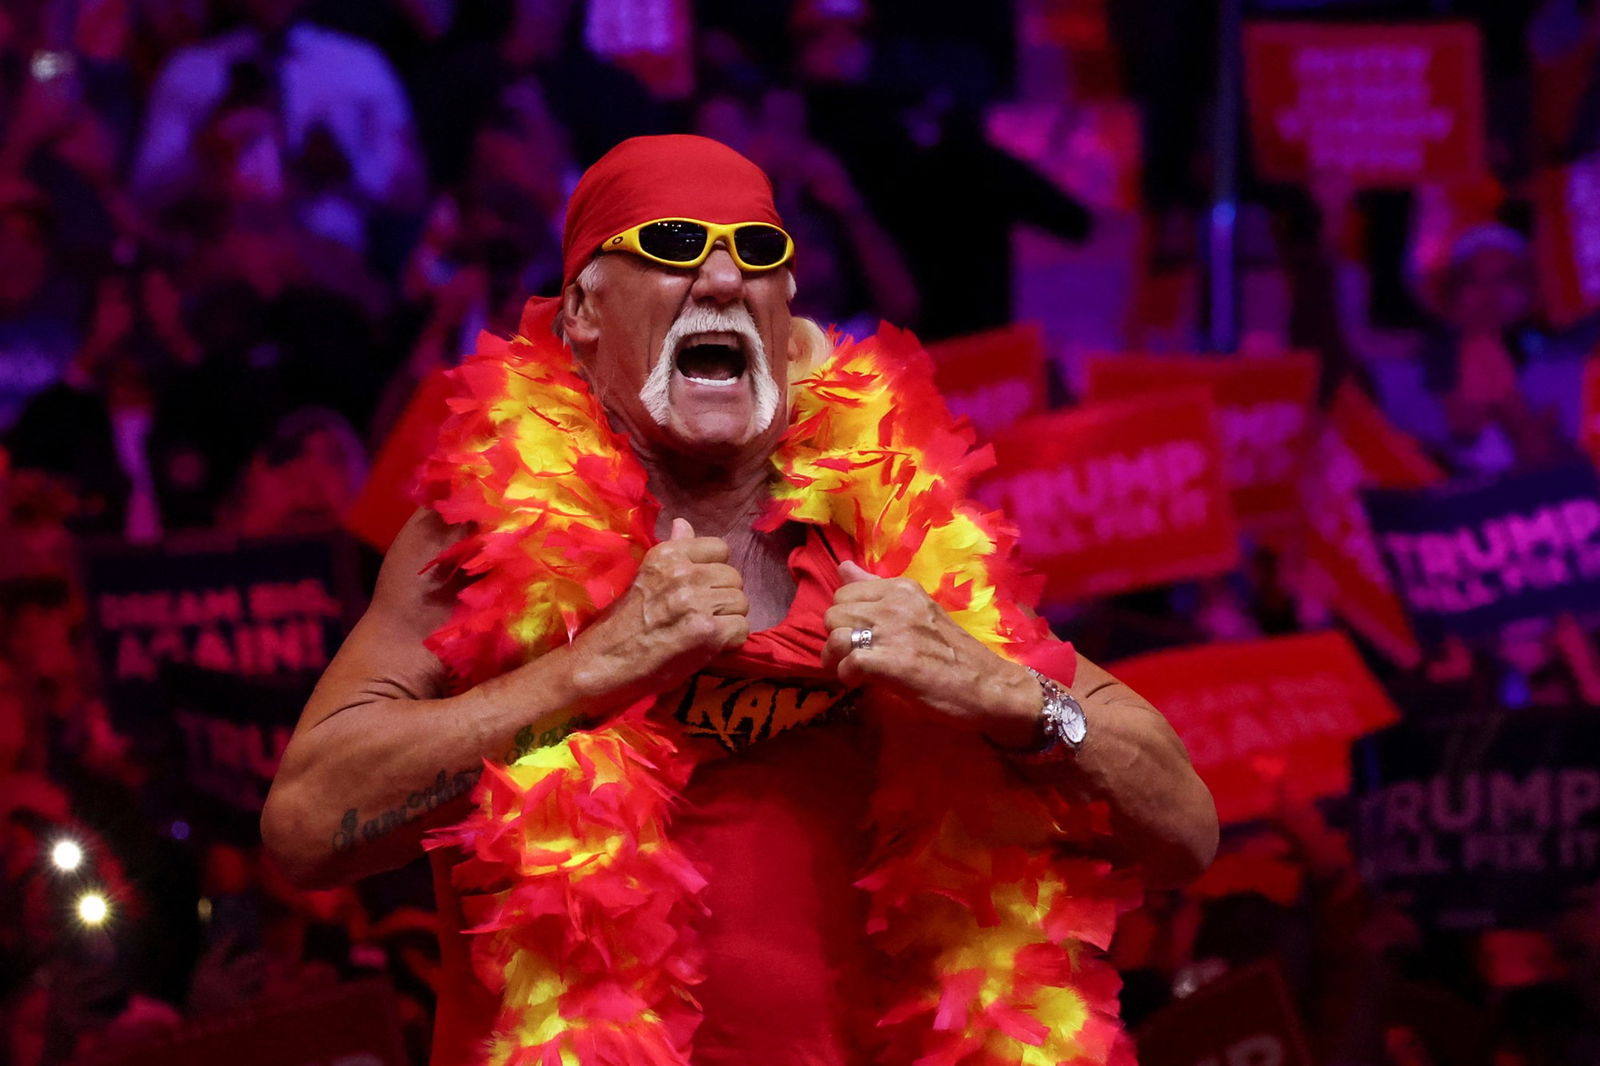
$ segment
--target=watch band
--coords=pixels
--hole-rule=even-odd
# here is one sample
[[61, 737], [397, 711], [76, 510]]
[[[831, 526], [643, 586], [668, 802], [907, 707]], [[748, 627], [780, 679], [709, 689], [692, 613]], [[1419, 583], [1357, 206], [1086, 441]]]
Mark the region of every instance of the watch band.
[[1045, 740], [1041, 747], [1027, 752], [1011, 753], [1017, 758], [1028, 763], [1057, 761], [1075, 752], [1081, 746], [1086, 734], [1086, 717], [1080, 704], [1065, 687], [1035, 670], [1028, 668], [1040, 685], [1044, 701], [1041, 713], [1041, 722]]

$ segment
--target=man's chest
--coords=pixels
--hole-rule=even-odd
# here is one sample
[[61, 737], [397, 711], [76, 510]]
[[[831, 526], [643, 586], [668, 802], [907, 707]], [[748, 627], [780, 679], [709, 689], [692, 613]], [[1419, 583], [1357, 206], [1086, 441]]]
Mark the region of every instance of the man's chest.
[[797, 584], [788, 562], [789, 551], [794, 547], [793, 533], [785, 533], [745, 538], [730, 538], [730, 563], [740, 572], [749, 606], [748, 617], [752, 633], [770, 629], [784, 622], [789, 614], [797, 592]]

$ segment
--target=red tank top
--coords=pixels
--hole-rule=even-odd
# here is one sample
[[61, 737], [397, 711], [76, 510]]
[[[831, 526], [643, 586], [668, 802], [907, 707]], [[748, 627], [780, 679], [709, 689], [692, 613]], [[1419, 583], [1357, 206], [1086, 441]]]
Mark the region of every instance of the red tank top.
[[[674, 837], [706, 874], [708, 915], [699, 925], [707, 979], [694, 989], [704, 1011], [691, 1054], [695, 1065], [845, 1066], [864, 1061], [851, 1019], [874, 1016], [862, 999], [869, 960], [864, 934], [866, 896], [851, 884], [866, 858], [865, 823], [875, 757], [867, 732], [851, 711], [852, 699], [819, 666], [826, 633], [821, 619], [839, 585], [838, 562], [852, 556], [847, 540], [832, 530], [808, 525], [805, 540], [788, 558], [796, 594], [784, 621], [722, 656], [667, 702], [696, 743], [708, 747], [674, 819]], [[456, 852], [443, 848], [431, 854], [439, 913], [442, 969], [431, 1066], [468, 1066], [488, 1036], [499, 1004], [472, 972], [460, 901], [449, 876]]]

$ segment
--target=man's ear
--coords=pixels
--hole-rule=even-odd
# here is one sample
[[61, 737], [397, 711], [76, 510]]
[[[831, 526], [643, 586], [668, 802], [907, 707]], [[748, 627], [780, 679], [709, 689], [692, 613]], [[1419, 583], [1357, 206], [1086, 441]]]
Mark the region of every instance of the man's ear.
[[599, 333], [593, 296], [585, 287], [581, 278], [567, 286], [562, 295], [563, 334], [570, 343], [577, 345], [593, 344]]
[[824, 362], [830, 353], [831, 346], [826, 334], [813, 320], [799, 316], [791, 318], [788, 351], [788, 375], [791, 383], [811, 374]]

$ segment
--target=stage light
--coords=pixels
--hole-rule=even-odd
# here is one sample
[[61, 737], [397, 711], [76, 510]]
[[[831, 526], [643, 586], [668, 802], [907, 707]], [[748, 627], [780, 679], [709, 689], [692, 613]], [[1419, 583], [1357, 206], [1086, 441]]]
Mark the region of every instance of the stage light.
[[80, 920], [87, 926], [96, 927], [101, 925], [110, 917], [110, 907], [104, 895], [98, 892], [88, 892], [80, 896], [77, 902], [77, 912]]
[[62, 839], [55, 844], [51, 851], [51, 860], [57, 869], [64, 872], [70, 872], [76, 870], [82, 863], [84, 856], [82, 848], [76, 841], [69, 839]]

